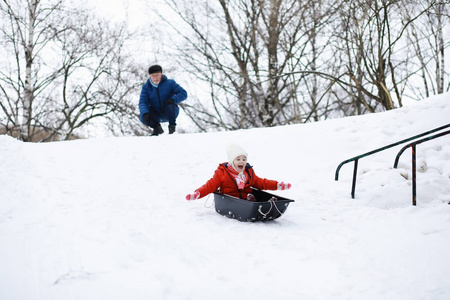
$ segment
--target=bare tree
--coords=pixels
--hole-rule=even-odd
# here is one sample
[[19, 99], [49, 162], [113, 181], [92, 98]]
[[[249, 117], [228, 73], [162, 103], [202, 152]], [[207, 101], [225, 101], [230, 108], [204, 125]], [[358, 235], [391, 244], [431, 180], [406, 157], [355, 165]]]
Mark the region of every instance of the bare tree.
[[435, 44], [433, 56], [423, 53], [422, 68], [429, 83], [431, 57], [435, 57], [435, 82], [440, 91], [445, 84], [444, 50], [448, 45], [445, 32], [447, 18], [444, 1], [365, 0], [345, 1], [244, 0], [185, 1], [164, 0], [186, 26], [173, 25], [172, 29], [184, 39], [184, 43], [171, 43], [172, 49], [176, 48], [180, 65], [189, 70], [205, 83], [204, 87], [210, 91], [209, 99], [199, 99], [192, 105], [184, 103], [184, 109], [201, 130], [212, 128], [234, 129], [314, 121], [327, 118], [393, 109], [402, 106], [404, 94], [411, 90], [411, 85], [418, 70], [417, 66], [412, 67], [411, 45], [406, 36], [410, 29], [424, 26], [419, 21], [433, 15], [434, 29], [431, 35]]
[[[410, 51], [411, 79], [408, 83], [408, 87], [411, 91], [409, 96], [417, 100], [435, 94], [439, 94], [449, 90], [449, 72], [445, 70], [445, 49], [450, 46], [450, 41], [443, 38], [449, 36], [448, 27], [449, 14], [448, 7], [448, 1], [424, 1], [421, 3], [406, 6], [403, 2], [405, 20], [411, 19], [411, 15], [417, 11], [423, 9], [422, 5], [430, 6], [431, 8], [422, 16], [418, 20], [418, 22], [411, 24], [407, 31], [408, 41], [411, 46]], [[415, 80], [415, 76], [420, 76], [420, 81]], [[422, 82], [422, 85], [418, 85], [417, 82]], [[447, 33], [444, 32], [447, 27]], [[447, 80], [447, 86], [444, 85]]]
[[[342, 12], [345, 27], [342, 29], [345, 35], [339, 38], [344, 42], [348, 63], [346, 72], [350, 79], [349, 83], [351, 87], [351, 94], [358, 95], [356, 104], [362, 103], [369, 112], [373, 112], [379, 103], [386, 110], [395, 108], [390, 88], [388, 84], [390, 70], [392, 69], [391, 64], [391, 55], [396, 42], [398, 38], [394, 36], [391, 20], [393, 13], [393, 1], [362, 0], [349, 2]], [[390, 84], [395, 85], [394, 79]], [[394, 72], [391, 77], [395, 78]]]
[[[71, 138], [77, 130], [80, 135], [81, 128], [100, 118], [114, 122], [112, 127], [123, 128], [138, 127], [135, 107], [132, 103], [131, 97], [138, 88], [136, 85], [138, 73], [124, 48], [130, 37], [124, 25], [113, 26], [109, 23], [94, 16], [87, 11], [65, 5], [65, 0], [53, 1], [39, 1], [3, 0], [0, 7], [2, 18], [1, 34], [7, 56], [2, 60], [3, 66], [0, 71], [1, 108], [0, 113], [0, 124], [10, 135], [18, 131], [19, 138], [25, 141], [42, 141]], [[119, 119], [113, 115], [126, 118]]]
[[[62, 70], [60, 80], [55, 87], [57, 91], [53, 100], [53, 106], [57, 113], [51, 113], [56, 117], [53, 123], [52, 131], [65, 137], [72, 135], [75, 130], [89, 124], [92, 120], [100, 118], [107, 118], [113, 127], [125, 122], [130, 118], [137, 121], [136, 105], [133, 105], [132, 97], [134, 92], [140, 87], [139, 71], [131, 63], [131, 59], [126, 51], [126, 43], [129, 38], [123, 27], [111, 28], [100, 22], [91, 22], [87, 14], [83, 18], [78, 17], [72, 31], [68, 30], [63, 34], [59, 35], [55, 44], [58, 50], [63, 49], [59, 55], [61, 59], [60, 65]], [[50, 114], [43, 119], [48, 120], [52, 117]], [[127, 127], [119, 126], [122, 130]]]
[[54, 36], [55, 30], [51, 25], [51, 17], [50, 12], [57, 10], [61, 5], [60, 0], [43, 6], [39, 0], [28, 1], [23, 10], [23, 1], [9, 1], [3, 0], [0, 5], [3, 23], [1, 29], [2, 39], [9, 50], [7, 57], [13, 58], [14, 62], [8, 60], [7, 68], [2, 68], [1, 73], [2, 109], [6, 117], [6, 128], [18, 131], [20, 139], [29, 140], [33, 132], [33, 101], [57, 75], [59, 70], [48, 70], [40, 76], [33, 67], [44, 64], [39, 55]]
[[[403, 105], [402, 100], [406, 84], [410, 78], [412, 72], [408, 66], [410, 57], [406, 54], [410, 46], [405, 43], [406, 39], [405, 32], [414, 25], [420, 17], [427, 13], [435, 5], [434, 1], [410, 14], [407, 19], [401, 17], [405, 6], [412, 6], [409, 2], [402, 5], [401, 1], [393, 0], [364, 0], [348, 2], [341, 8], [341, 25], [337, 31], [336, 49], [339, 54], [337, 63], [345, 67], [340, 72], [338, 79], [339, 87], [334, 89], [337, 100], [341, 103], [341, 108], [349, 114], [371, 112], [381, 109], [389, 110]], [[340, 88], [345, 91], [344, 95], [337, 93]]]
[[[319, 106], [324, 98], [319, 95], [318, 88], [326, 89], [330, 87], [317, 76], [314, 84], [301, 80], [304, 76], [294, 74], [297, 69], [319, 69], [319, 58], [325, 51], [326, 46], [319, 37], [336, 10], [334, 5], [309, 1], [276, 0], [240, 1], [235, 0], [203, 1], [203, 6], [196, 2], [166, 0], [166, 2], [191, 30], [187, 32], [177, 27], [173, 28], [185, 39], [185, 43], [178, 45], [179, 57], [183, 64], [195, 73], [199, 79], [206, 83], [211, 92], [211, 100], [210, 105], [203, 103], [184, 107], [187, 114], [195, 118], [202, 129], [213, 126], [218, 128], [233, 129], [296, 123], [320, 117]], [[306, 85], [309, 104], [299, 94]], [[327, 106], [324, 100], [322, 108]]]
[[293, 78], [291, 84], [296, 87], [295, 92], [297, 95], [297, 103], [301, 108], [301, 112], [305, 114], [301, 120], [303, 122], [316, 121], [327, 118], [333, 109], [329, 101], [329, 91], [335, 82], [335, 80], [319, 75], [322, 73], [328, 73], [333, 74], [329, 58], [333, 56], [332, 49], [331, 28], [330, 24], [334, 24], [337, 21], [339, 8], [342, 4], [340, 2], [314, 1], [306, 1], [304, 9], [304, 14], [303, 18], [298, 20], [301, 25], [296, 36], [301, 37], [304, 42], [298, 44], [299, 47], [292, 49], [287, 49], [283, 52], [291, 53], [292, 57], [290, 61], [294, 64], [288, 69], [295, 73], [299, 72], [300, 76], [293, 74], [288, 75]]

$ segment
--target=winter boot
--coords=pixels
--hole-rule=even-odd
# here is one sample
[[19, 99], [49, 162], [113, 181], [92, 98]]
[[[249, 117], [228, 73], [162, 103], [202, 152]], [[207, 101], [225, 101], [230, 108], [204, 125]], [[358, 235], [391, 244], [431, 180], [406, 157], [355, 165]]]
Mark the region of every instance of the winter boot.
[[159, 123], [153, 128], [153, 131], [151, 135], [152, 136], [157, 136], [163, 133], [164, 131]]
[[252, 202], [256, 202], [256, 199], [254, 195], [252, 194], [248, 194], [247, 196], [247, 200]]
[[176, 126], [177, 125], [170, 125], [168, 126], [169, 130], [169, 134], [173, 134], [175, 132]]

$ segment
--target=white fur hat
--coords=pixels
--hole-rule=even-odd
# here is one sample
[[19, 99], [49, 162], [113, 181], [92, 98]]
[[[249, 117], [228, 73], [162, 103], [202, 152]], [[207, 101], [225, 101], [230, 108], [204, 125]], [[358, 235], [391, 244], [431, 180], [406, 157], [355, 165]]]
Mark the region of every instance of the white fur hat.
[[235, 144], [228, 146], [227, 151], [228, 158], [228, 162], [232, 165], [233, 165], [233, 163], [236, 158], [237, 157], [241, 155], [248, 157], [248, 155], [246, 151], [241, 147], [238, 145]]

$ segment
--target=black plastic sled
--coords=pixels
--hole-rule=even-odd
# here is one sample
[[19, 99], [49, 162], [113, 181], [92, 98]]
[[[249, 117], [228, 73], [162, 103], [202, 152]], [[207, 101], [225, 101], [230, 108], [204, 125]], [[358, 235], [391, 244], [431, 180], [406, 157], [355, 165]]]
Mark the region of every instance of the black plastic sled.
[[[278, 218], [284, 214], [290, 202], [295, 202], [292, 200], [268, 193], [254, 188], [252, 192], [256, 199], [256, 202], [253, 202], [224, 194], [221, 194], [217, 192], [214, 193], [215, 208], [216, 212], [230, 218], [248, 222], [273, 220]], [[278, 200], [271, 200], [273, 196]]]

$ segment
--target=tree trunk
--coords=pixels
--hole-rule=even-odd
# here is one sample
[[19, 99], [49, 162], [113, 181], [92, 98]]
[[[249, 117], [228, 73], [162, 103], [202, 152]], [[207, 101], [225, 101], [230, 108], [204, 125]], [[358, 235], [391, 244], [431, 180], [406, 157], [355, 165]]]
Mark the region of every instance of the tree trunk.
[[34, 33], [35, 27], [37, 6], [39, 5], [39, 0], [34, 0], [29, 3], [28, 11], [29, 15], [27, 33], [29, 37], [23, 36], [23, 40], [25, 53], [25, 59], [26, 69], [24, 90], [23, 109], [23, 118], [20, 131], [21, 139], [25, 141], [29, 140], [31, 136], [32, 109], [34, 97], [34, 93], [32, 73], [34, 49]]
[[442, 24], [442, 20], [444, 8], [444, 4], [445, 3], [441, 2], [436, 5], [436, 16], [438, 24], [437, 25], [437, 43], [436, 64], [437, 62], [436, 70], [437, 92], [438, 94], [442, 94], [444, 91], [445, 64], [444, 46], [443, 31]]

